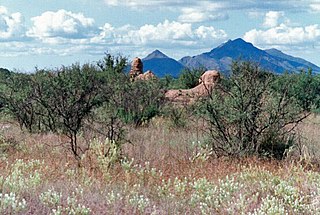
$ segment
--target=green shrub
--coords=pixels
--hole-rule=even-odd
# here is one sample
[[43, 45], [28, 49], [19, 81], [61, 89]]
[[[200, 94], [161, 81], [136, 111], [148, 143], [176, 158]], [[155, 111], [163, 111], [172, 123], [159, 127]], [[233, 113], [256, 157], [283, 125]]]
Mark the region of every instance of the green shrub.
[[296, 99], [288, 94], [287, 85], [280, 91], [276, 91], [272, 89], [274, 79], [273, 75], [262, 70], [257, 65], [247, 62], [235, 62], [232, 66], [232, 73], [226, 84], [222, 85], [221, 82], [208, 100], [204, 102], [202, 110], [205, 118], [208, 122], [209, 127], [207, 130], [210, 135], [212, 147], [217, 156], [239, 156], [256, 154], [269, 156], [281, 159], [284, 151], [294, 143], [294, 134], [293, 130], [298, 123], [308, 115], [298, 105]]
[[96, 107], [99, 107], [102, 103], [100, 89], [100, 82], [97, 76], [97, 68], [88, 64], [82, 66], [78, 65], [73, 65], [69, 67], [63, 67], [58, 71], [52, 73], [44, 71], [40, 71], [35, 74], [33, 80], [33, 97], [40, 111], [35, 113], [40, 119], [39, 131], [49, 131], [61, 133], [65, 135], [69, 138], [72, 152], [77, 159], [80, 159], [81, 149], [78, 145], [77, 136], [83, 127], [86, 119]]
[[25, 74], [15, 73], [11, 73], [1, 80], [0, 97], [3, 104], [6, 109], [10, 111], [10, 112], [17, 121], [22, 129], [24, 127], [31, 132], [34, 130], [37, 125], [38, 118], [36, 114], [35, 114], [37, 107], [36, 103], [33, 98], [33, 87], [31, 75]]
[[111, 96], [112, 98], [109, 102], [108, 106], [108, 110], [105, 110], [120, 119], [126, 124], [133, 124], [136, 126], [140, 126], [147, 122], [154, 117], [160, 114], [160, 110], [164, 101], [164, 94], [157, 80], [152, 80], [148, 81], [143, 81], [127, 82], [118, 87]]
[[188, 115], [189, 110], [187, 108], [179, 107], [175, 107], [170, 104], [169, 104], [165, 106], [162, 111], [164, 116], [167, 117], [170, 122], [170, 126], [177, 128], [182, 128], [186, 126], [187, 125]]
[[274, 84], [274, 88], [278, 91], [282, 91], [285, 85], [288, 92], [288, 94], [296, 99], [298, 104], [306, 111], [310, 111], [319, 112], [320, 108], [320, 94], [319, 96], [320, 88], [320, 76], [313, 74], [311, 70], [306, 71], [302, 70], [301, 69], [300, 73], [294, 74], [285, 74], [281, 76], [277, 76]]
[[159, 82], [161, 86], [161, 88], [166, 89], [172, 89], [176, 87], [178, 81], [173, 76], [169, 75], [165, 75], [164, 77], [159, 80]]
[[179, 88], [184, 89], [190, 89], [198, 85], [199, 84], [199, 80], [201, 76], [206, 70], [205, 68], [201, 68], [197, 69], [184, 69], [181, 73], [178, 79], [178, 84]]
[[6, 156], [6, 155], [10, 149], [16, 149], [18, 145], [18, 143], [14, 138], [10, 137], [9, 138], [4, 136], [1, 133], [0, 135], [0, 159], [2, 156]]
[[[106, 103], [116, 106], [115, 100], [115, 96], [120, 95], [128, 84], [125, 73], [126, 63], [126, 59], [121, 57], [114, 57], [108, 54], [105, 58], [99, 62], [97, 66], [90, 64], [85, 64], [81, 66], [78, 63], [68, 67], [63, 66], [55, 70], [38, 70], [33, 74], [20, 74], [16, 73], [8, 74], [1, 78], [0, 97], [6, 107], [19, 123], [21, 128], [25, 128], [31, 132], [44, 132], [49, 131], [66, 135], [70, 141], [70, 148], [76, 159], [80, 160], [83, 149], [78, 144], [78, 135], [83, 129], [85, 124], [95, 110]], [[114, 116], [108, 114], [109, 119], [112, 121]]]

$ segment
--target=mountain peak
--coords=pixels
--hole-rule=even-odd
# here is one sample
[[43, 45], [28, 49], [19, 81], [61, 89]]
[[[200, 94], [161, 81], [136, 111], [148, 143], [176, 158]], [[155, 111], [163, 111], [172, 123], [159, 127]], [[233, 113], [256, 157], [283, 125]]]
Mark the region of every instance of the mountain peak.
[[268, 53], [272, 55], [283, 55], [285, 54], [281, 51], [277, 49], [273, 48], [269, 49], [264, 50]]
[[260, 55], [264, 54], [263, 51], [255, 47], [254, 47], [252, 43], [247, 42], [240, 38], [238, 38], [233, 40], [229, 40], [218, 47], [211, 50], [211, 51], [205, 54], [209, 56], [209, 57], [214, 58], [220, 59], [226, 57], [230, 57], [234, 59], [236, 59], [242, 56], [251, 56]]
[[143, 60], [147, 60], [157, 58], [170, 58], [157, 49], [151, 53], [144, 58]]
[[316, 65], [303, 59], [294, 57], [286, 54], [276, 49], [262, 50], [256, 47], [251, 43], [247, 42], [240, 38], [238, 38], [233, 40], [229, 40], [216, 48], [215, 48], [208, 52], [192, 57], [187, 58], [183, 58], [179, 61], [184, 65], [191, 68], [195, 68], [204, 67], [208, 69], [216, 69], [226, 73], [230, 72], [231, 68], [230, 67], [233, 60], [240, 61], [238, 60], [245, 61], [256, 62], [263, 68], [270, 71], [277, 73], [282, 73], [285, 71], [290, 71], [294, 72], [302, 69], [307, 70], [305, 69], [311, 68], [316, 73], [320, 72], [320, 68]]
[[159, 50], [155, 50], [142, 60], [143, 61], [144, 69], [153, 71], [158, 77], [163, 77], [167, 74], [169, 74], [172, 76], [177, 78], [179, 75], [181, 70], [185, 67], [180, 63], [174, 59], [171, 58], [167, 56], [160, 51]]
[[223, 45], [224, 46], [233, 46], [233, 47], [235, 46], [241, 48], [246, 47], [250, 47], [250, 48], [254, 47], [252, 43], [247, 42], [241, 38], [236, 38], [238, 39], [230, 40]]

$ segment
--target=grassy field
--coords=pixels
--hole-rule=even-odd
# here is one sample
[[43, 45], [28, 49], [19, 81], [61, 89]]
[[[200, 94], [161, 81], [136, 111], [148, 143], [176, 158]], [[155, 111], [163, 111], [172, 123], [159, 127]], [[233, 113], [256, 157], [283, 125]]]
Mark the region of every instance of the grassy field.
[[124, 145], [123, 154], [127, 159], [117, 162], [103, 156], [104, 147], [111, 143], [102, 139], [88, 140], [82, 139], [83, 142], [91, 140], [91, 148], [83, 157], [79, 166], [69, 150], [66, 138], [52, 134], [32, 134], [20, 131], [19, 127], [14, 123], [2, 122], [0, 126], [1, 135], [0, 156], [0, 214], [189, 214], [320, 214], [320, 176], [318, 166], [320, 132], [320, 118], [311, 116], [297, 130], [302, 136], [301, 140], [300, 155], [289, 153], [288, 159], [282, 161], [254, 158], [232, 159], [211, 157], [210, 147], [204, 145], [205, 136], [201, 128], [201, 121], [195, 126], [177, 129], [171, 128], [165, 120], [157, 119], [145, 127], [128, 129], [127, 138], [132, 143]]

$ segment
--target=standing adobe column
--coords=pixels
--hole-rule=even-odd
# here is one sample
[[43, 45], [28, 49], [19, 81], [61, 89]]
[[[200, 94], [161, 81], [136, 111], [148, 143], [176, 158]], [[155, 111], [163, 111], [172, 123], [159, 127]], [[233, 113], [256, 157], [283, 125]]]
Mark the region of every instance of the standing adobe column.
[[131, 81], [132, 80], [134, 80], [134, 78], [141, 74], [143, 74], [143, 64], [140, 58], [136, 57], [132, 62], [131, 67], [131, 69], [129, 73]]

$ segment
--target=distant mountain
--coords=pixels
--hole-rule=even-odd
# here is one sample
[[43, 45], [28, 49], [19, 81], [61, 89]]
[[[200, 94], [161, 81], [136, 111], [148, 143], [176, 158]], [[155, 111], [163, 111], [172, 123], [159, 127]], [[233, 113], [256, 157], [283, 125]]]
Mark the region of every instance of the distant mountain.
[[155, 50], [150, 54], [146, 57], [142, 59], [144, 71], [150, 70], [155, 73], [156, 76], [161, 77], [162, 77], [168, 74], [173, 76], [174, 77], [178, 77], [180, 73], [180, 71], [184, 69], [185, 68], [182, 64], [175, 60], [171, 58], [170, 58], [158, 50]]
[[160, 51], [158, 50], [156, 50], [154, 51], [148, 55], [142, 60], [149, 60], [157, 58], [158, 59], [163, 59], [170, 58], [164, 54]]
[[194, 56], [187, 56], [182, 58], [178, 61], [167, 56], [157, 49], [145, 57], [142, 61], [144, 65], [144, 71], [150, 70], [154, 72], [158, 77], [162, 77], [168, 74], [174, 77], [178, 77], [181, 71], [185, 68], [198, 68], [215, 69], [226, 74], [230, 73], [232, 61], [236, 60], [256, 62], [264, 69], [280, 74], [286, 71], [291, 72], [296, 72], [302, 69], [306, 70], [310, 68], [316, 73], [320, 73], [320, 68], [316, 65], [301, 58], [294, 57], [286, 54], [276, 49], [262, 50], [256, 47], [240, 38], [234, 40], [230, 40], [213, 49], [209, 52], [204, 53]]
[[216, 69], [224, 73], [229, 73], [230, 69], [231, 62], [234, 60], [243, 60], [247, 61], [256, 62], [263, 68], [276, 73], [282, 73], [286, 71], [295, 72], [301, 69], [305, 69], [312, 68], [314, 72], [320, 73], [320, 68], [313, 64], [300, 58], [296, 58], [285, 54], [280, 51], [275, 49], [263, 50], [257, 48], [251, 44], [239, 38], [240, 39], [230, 40], [206, 53], [191, 57], [185, 57], [179, 60], [180, 63], [189, 68], [196, 68], [203, 67], [209, 69]]
[[279, 58], [283, 60], [283, 62], [287, 62], [285, 61], [291, 62], [291, 65], [295, 67], [293, 68], [292, 69], [292, 70], [296, 69], [297, 70], [309, 68], [312, 68], [315, 72], [319, 73], [320, 71], [318, 66], [301, 58], [294, 57], [286, 54], [276, 49], [269, 49], [264, 51], [271, 55]]

